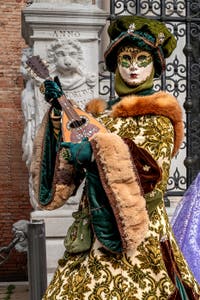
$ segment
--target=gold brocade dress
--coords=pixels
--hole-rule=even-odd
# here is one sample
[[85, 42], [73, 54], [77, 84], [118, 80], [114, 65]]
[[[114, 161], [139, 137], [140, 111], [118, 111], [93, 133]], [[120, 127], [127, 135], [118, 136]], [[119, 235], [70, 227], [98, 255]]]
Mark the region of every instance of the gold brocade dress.
[[[175, 289], [175, 285], [170, 278], [165, 265], [161, 251], [160, 242], [162, 238], [167, 238], [170, 242], [174, 257], [181, 274], [182, 278], [187, 285], [193, 288], [197, 295], [200, 295], [199, 288], [182, 255], [178, 247], [171, 229], [163, 200], [157, 207], [151, 216], [149, 224], [149, 228], [144, 240], [138, 247], [135, 253], [130, 252], [119, 254], [114, 254], [104, 249], [97, 239], [95, 240], [89, 252], [73, 255], [65, 254], [63, 258], [59, 260], [58, 267], [50, 284], [42, 300], [76, 300], [162, 300], [171, 299]], [[160, 115], [144, 114], [146, 115], [122, 118], [121, 117], [113, 118], [105, 114], [101, 116], [101, 121], [111, 133], [116, 133], [122, 137], [126, 137], [130, 138], [139, 146], [147, 150], [157, 162], [162, 170], [162, 179], [151, 193], [152, 199], [158, 190], [163, 196], [167, 183], [174, 144], [174, 126], [168, 117]], [[198, 297], [193, 299], [200, 299], [200, 296]]]

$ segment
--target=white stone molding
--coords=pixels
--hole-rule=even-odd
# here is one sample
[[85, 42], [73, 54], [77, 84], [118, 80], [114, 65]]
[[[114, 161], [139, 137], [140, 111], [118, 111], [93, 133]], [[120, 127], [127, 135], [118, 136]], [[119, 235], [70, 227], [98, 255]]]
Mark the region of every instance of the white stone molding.
[[69, 4], [73, 3], [80, 4], [78, 3], [83, 4], [92, 4], [93, 1], [91, 0], [33, 0], [34, 3], [52, 3], [57, 4], [57, 3], [61, 4], [59, 3], [64, 4]]
[[[35, 3], [25, 8], [22, 12], [22, 34], [26, 42], [30, 46], [34, 46], [36, 52], [37, 50], [37, 44], [40, 40], [46, 42], [64, 37], [69, 38], [76, 38], [84, 42], [88, 41], [91, 43], [95, 41], [98, 43], [99, 35], [105, 24], [108, 13], [100, 9], [96, 5], [84, 4], [77, 4], [73, 3], [69, 5], [64, 3], [57, 5], [54, 3], [49, 3], [45, 2]], [[98, 56], [98, 52], [93, 54], [96, 59]], [[45, 52], [45, 46], [44, 48], [42, 52]]]

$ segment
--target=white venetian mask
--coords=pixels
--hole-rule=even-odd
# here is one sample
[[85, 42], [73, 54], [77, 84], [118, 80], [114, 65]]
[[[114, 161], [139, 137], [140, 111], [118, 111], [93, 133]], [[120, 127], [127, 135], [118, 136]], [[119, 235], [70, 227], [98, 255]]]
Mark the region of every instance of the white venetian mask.
[[137, 86], [145, 82], [150, 76], [152, 72], [153, 68], [153, 59], [151, 54], [136, 47], [127, 46], [120, 49], [118, 56], [118, 66], [119, 72], [122, 78], [125, 82], [131, 86]]

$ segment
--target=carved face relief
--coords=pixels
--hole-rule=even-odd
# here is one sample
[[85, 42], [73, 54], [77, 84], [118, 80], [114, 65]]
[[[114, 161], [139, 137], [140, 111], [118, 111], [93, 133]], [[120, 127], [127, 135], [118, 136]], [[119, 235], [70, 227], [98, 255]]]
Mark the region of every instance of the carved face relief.
[[67, 97], [77, 102], [80, 108], [84, 109], [86, 102], [93, 97], [94, 92], [94, 88], [96, 88], [97, 82], [97, 75], [89, 71], [87, 67], [91, 67], [85, 63], [85, 59], [84, 52], [82, 48], [82, 44], [76, 39], [73, 38], [69, 39], [59, 39], [53, 42], [48, 46], [47, 61], [49, 66], [51, 77], [58, 76], [60, 80], [63, 89]]
[[55, 54], [55, 59], [56, 69], [57, 69], [59, 73], [64, 74], [68, 73], [69, 71], [72, 72], [77, 72], [77, 71], [79, 68], [79, 55], [78, 50], [70, 45], [64, 45], [66, 46], [56, 49]]
[[131, 86], [137, 86], [145, 82], [150, 76], [152, 72], [153, 68], [153, 59], [150, 53], [146, 51], [144, 51], [136, 47], [127, 46], [120, 49], [118, 56], [118, 66], [119, 72], [123, 80]]

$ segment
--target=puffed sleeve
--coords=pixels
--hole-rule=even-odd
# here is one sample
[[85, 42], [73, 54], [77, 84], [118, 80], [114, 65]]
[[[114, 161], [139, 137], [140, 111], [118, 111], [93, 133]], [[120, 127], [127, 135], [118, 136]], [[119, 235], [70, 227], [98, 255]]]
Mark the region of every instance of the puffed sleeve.
[[60, 148], [61, 134], [55, 135], [54, 125], [51, 119], [50, 111], [48, 111], [44, 117], [40, 127], [37, 132], [34, 142], [32, 158], [30, 171], [32, 179], [34, 195], [40, 208], [48, 210], [52, 210], [60, 207], [65, 204], [65, 203], [70, 196], [74, 194], [84, 178], [84, 173], [76, 170], [74, 166], [68, 163], [64, 158], [63, 153], [64, 149]]

